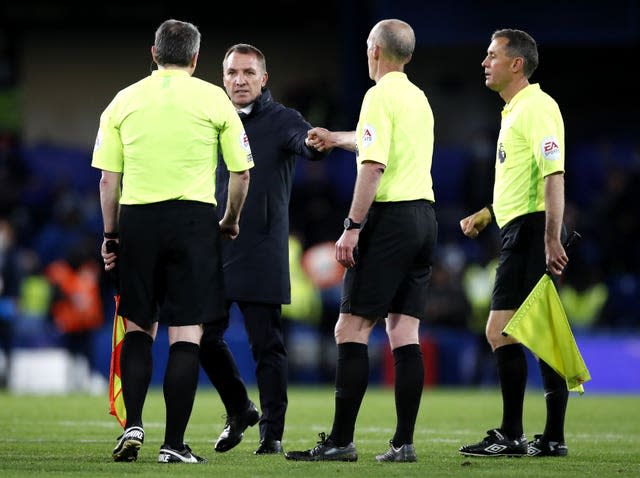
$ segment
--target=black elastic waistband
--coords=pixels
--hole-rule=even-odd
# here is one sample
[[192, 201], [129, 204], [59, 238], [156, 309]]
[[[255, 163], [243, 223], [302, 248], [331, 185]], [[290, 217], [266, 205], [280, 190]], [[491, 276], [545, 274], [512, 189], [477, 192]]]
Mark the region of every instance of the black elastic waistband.
[[130, 209], [163, 209], [186, 208], [192, 209], [193, 208], [197, 208], [210, 209], [216, 207], [212, 204], [199, 201], [187, 200], [167, 200], [153, 203], [129, 205], [121, 205], [121, 208]]
[[406, 206], [429, 205], [434, 205], [434, 202], [429, 200], [423, 199], [417, 199], [419, 200], [396, 201], [379, 202], [377, 201], [372, 203], [372, 208], [380, 208], [398, 206]]

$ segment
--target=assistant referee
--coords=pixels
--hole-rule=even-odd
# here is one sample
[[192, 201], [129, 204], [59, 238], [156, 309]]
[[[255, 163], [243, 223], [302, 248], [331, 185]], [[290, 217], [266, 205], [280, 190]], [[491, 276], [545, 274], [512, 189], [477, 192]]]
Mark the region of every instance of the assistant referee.
[[502, 397], [502, 422], [499, 427], [491, 429], [481, 441], [461, 446], [460, 453], [469, 456], [567, 456], [568, 450], [564, 436], [564, 425], [568, 399], [568, 392], [564, 378], [541, 359], [539, 363], [543, 383], [547, 414], [544, 431], [528, 443], [523, 428], [523, 411], [528, 369], [526, 358], [522, 343], [501, 333], [546, 270], [556, 276], [561, 275], [569, 260], [562, 244], [564, 205], [565, 136], [563, 119], [557, 102], [538, 85], [529, 80], [539, 64], [537, 43], [527, 32], [515, 29], [500, 29], [492, 34], [486, 57], [482, 62], [486, 87], [499, 94], [505, 103], [501, 116], [501, 125], [496, 152], [493, 203], [460, 220], [462, 233], [473, 239], [493, 221], [500, 227], [501, 246], [485, 336], [495, 356]]
[[[106, 271], [119, 267], [120, 312], [128, 320], [121, 356], [121, 373], [123, 394], [127, 415], [126, 429], [112, 453], [114, 461], [134, 461], [144, 440], [142, 411], [152, 372], [151, 346], [157, 332], [159, 315], [168, 322], [170, 349], [163, 387], [166, 406], [166, 429], [158, 460], [163, 463], [196, 463], [206, 461], [194, 454], [184, 442], [184, 435], [194, 401], [199, 371], [199, 347], [203, 323], [224, 318], [225, 312], [220, 249], [221, 233], [233, 240], [239, 233], [239, 215], [248, 190], [249, 170], [253, 165], [250, 147], [241, 122], [223, 89], [192, 76], [196, 67], [201, 35], [193, 24], [168, 19], [157, 29], [151, 54], [159, 70], [119, 92], [102, 114], [91, 166], [101, 169], [100, 196], [105, 233], [102, 251]], [[219, 147], [230, 173], [228, 202], [224, 217], [218, 225], [215, 205], [215, 172]], [[107, 240], [119, 241], [119, 254], [106, 251]]]
[[369, 76], [377, 83], [365, 94], [356, 132], [331, 132], [317, 127], [309, 132], [309, 143], [320, 149], [338, 146], [356, 151], [358, 173], [349, 214], [344, 223], [345, 230], [336, 244], [336, 259], [347, 268], [344, 281], [340, 315], [335, 330], [338, 353], [336, 376], [335, 412], [332, 430], [328, 437], [322, 434], [320, 442], [314, 449], [286, 453], [287, 459], [309, 461], [356, 461], [358, 456], [353, 442], [356, 418], [368, 384], [368, 339], [377, 321], [386, 318], [386, 328], [395, 363], [395, 390], [397, 425], [388, 450], [376, 457], [377, 461], [416, 462], [413, 434], [423, 386], [424, 371], [419, 342], [419, 322], [424, 317], [426, 294], [437, 233], [431, 173], [434, 119], [431, 108], [424, 92], [408, 80], [403, 68], [411, 59], [415, 44], [414, 32], [406, 22], [393, 19], [380, 21], [370, 32], [367, 44]]

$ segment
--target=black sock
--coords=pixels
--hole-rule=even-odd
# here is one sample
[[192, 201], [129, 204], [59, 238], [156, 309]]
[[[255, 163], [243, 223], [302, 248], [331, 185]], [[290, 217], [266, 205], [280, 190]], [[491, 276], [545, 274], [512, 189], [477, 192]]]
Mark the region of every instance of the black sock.
[[192, 409], [198, 382], [199, 368], [199, 345], [194, 343], [181, 341], [170, 346], [167, 366], [164, 378], [163, 388], [166, 410], [166, 423], [164, 444], [168, 445], [175, 449], [182, 449], [184, 442], [184, 435]]
[[218, 392], [221, 400], [229, 416], [237, 415], [245, 411], [249, 405], [249, 399], [246, 387], [241, 377], [234, 358], [231, 353], [225, 341], [221, 338], [215, 338], [209, 339], [204, 336], [200, 346], [200, 362], [209, 379]]
[[138, 426], [142, 427], [142, 412], [152, 374], [152, 350], [153, 338], [148, 334], [141, 331], [134, 331], [125, 333], [123, 341], [120, 358], [121, 379], [123, 398], [127, 415], [125, 427]]
[[415, 424], [422, 394], [424, 379], [424, 368], [420, 346], [416, 344], [409, 344], [393, 350], [395, 369], [395, 400], [397, 420], [396, 430], [392, 442], [393, 446], [399, 447], [405, 444], [412, 444]]
[[523, 404], [527, 378], [527, 364], [524, 350], [521, 344], [510, 344], [498, 348], [494, 351], [497, 364], [497, 369], [501, 387], [503, 402], [503, 414], [502, 423], [500, 428], [505, 435], [511, 439], [518, 439], [522, 436], [523, 432], [522, 418], [523, 414]]
[[335, 383], [335, 411], [332, 429], [330, 437], [337, 446], [345, 446], [353, 441], [355, 424], [361, 403], [367, 387], [369, 370], [368, 349], [367, 344], [348, 342], [337, 345], [338, 354]]
[[545, 427], [543, 435], [547, 440], [560, 442], [564, 440], [564, 423], [569, 393], [566, 384], [565, 380], [546, 363], [540, 359], [539, 364], [543, 381], [545, 396], [547, 414]]

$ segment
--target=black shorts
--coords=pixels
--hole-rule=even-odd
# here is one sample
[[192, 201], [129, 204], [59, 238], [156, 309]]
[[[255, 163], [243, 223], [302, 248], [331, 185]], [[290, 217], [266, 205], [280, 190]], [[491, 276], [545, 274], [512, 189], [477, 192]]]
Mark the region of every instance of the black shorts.
[[424, 200], [402, 202], [374, 203], [371, 207], [365, 224], [360, 234], [358, 245], [354, 253], [356, 263], [354, 267], [347, 270], [344, 279], [340, 311], [375, 320], [386, 317], [390, 313], [406, 314], [422, 320], [425, 315], [427, 289], [431, 273], [432, 259], [437, 237], [437, 223], [432, 203]]
[[546, 268], [546, 262], [544, 241], [545, 227], [545, 212], [537, 212], [518, 217], [511, 221], [500, 230], [502, 242], [491, 303], [491, 310], [515, 310], [520, 306], [545, 272]]
[[120, 247], [118, 260], [120, 280], [120, 310], [124, 316], [146, 330], [161, 316], [171, 326], [184, 326], [206, 323], [226, 316], [223, 277], [220, 254], [220, 237], [215, 206], [200, 202], [175, 200], [144, 205], [122, 205], [120, 213]]

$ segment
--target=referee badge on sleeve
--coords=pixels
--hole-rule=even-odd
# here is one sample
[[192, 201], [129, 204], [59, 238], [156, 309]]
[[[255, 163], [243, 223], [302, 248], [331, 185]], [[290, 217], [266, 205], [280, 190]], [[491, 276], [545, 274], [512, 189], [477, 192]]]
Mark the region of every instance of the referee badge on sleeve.
[[243, 130], [242, 129], [240, 136], [240, 143], [241, 145], [247, 153], [247, 162], [252, 164], [253, 160], [253, 159], [249, 141], [248, 137], [245, 131]]
[[372, 126], [368, 124], [367, 123], [364, 127], [362, 135], [362, 144], [364, 148], [366, 148], [372, 144], [375, 140], [376, 139], [376, 135], [375, 128]]
[[542, 154], [546, 160], [557, 160], [561, 157], [559, 144], [556, 138], [552, 136], [543, 139], [541, 143]]

